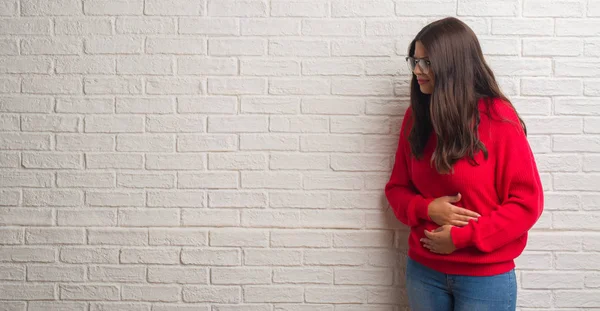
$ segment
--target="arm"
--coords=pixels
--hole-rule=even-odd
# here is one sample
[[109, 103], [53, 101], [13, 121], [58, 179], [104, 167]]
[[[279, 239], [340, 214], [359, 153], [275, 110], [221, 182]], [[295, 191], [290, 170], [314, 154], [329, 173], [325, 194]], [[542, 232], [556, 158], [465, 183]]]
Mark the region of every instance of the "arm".
[[532, 152], [523, 130], [514, 111], [510, 111], [507, 118], [512, 122], [502, 122], [494, 132], [501, 133], [494, 143], [497, 158], [496, 162], [496, 187], [501, 203], [496, 210], [487, 215], [481, 216], [477, 222], [471, 221], [463, 228], [453, 227], [451, 231], [452, 240], [457, 249], [473, 246], [484, 252], [491, 252], [524, 235], [535, 223], [539, 218], [543, 209], [543, 191], [540, 178]]
[[428, 211], [428, 205], [433, 199], [425, 198], [418, 193], [411, 181], [408, 165], [408, 158], [410, 155], [408, 138], [409, 123], [411, 119], [411, 108], [406, 111], [402, 124], [398, 146], [395, 157], [395, 161], [390, 179], [385, 187], [385, 192], [387, 199], [397, 218], [403, 223], [409, 226], [413, 226], [417, 225], [423, 220], [429, 220]]

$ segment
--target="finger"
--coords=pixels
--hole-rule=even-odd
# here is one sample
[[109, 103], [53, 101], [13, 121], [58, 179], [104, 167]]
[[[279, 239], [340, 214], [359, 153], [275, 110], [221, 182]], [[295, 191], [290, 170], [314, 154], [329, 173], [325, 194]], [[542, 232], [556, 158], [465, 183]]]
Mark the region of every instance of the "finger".
[[453, 220], [451, 224], [454, 226], [460, 227], [464, 227], [464, 226], [468, 225], [468, 222], [457, 220], [454, 221]]
[[460, 201], [462, 197], [460, 193], [457, 193], [459, 194], [453, 196], [449, 196], [447, 197], [448, 201], [448, 202], [452, 203], [456, 203]]
[[480, 217], [481, 215], [473, 211], [463, 208], [458, 207], [458, 208], [456, 211], [456, 213], [462, 215], [471, 217], [476, 218]]
[[466, 222], [468, 223], [471, 220], [477, 220], [477, 218], [475, 217], [460, 215], [458, 215], [453, 218], [456, 220]]

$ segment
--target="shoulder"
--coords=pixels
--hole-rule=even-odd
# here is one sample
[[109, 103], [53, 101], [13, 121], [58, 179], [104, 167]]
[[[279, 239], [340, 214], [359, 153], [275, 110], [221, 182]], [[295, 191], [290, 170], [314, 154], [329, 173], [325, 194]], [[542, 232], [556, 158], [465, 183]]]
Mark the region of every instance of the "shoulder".
[[514, 107], [509, 101], [499, 98], [489, 98], [480, 100], [480, 109], [482, 113], [482, 122], [489, 122], [490, 129], [501, 131], [508, 131], [504, 134], [524, 134], [523, 126], [519, 117], [518, 113]]

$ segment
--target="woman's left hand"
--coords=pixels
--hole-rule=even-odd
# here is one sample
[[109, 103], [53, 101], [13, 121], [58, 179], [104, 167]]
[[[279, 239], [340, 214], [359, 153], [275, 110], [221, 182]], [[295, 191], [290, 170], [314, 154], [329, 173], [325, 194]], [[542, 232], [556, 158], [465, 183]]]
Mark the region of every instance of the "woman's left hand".
[[440, 254], [450, 254], [456, 250], [456, 248], [454, 244], [450, 233], [453, 226], [451, 225], [445, 225], [440, 227], [433, 231], [429, 231], [425, 230], [426, 238], [419, 240], [423, 243], [424, 247], [428, 249], [432, 252]]

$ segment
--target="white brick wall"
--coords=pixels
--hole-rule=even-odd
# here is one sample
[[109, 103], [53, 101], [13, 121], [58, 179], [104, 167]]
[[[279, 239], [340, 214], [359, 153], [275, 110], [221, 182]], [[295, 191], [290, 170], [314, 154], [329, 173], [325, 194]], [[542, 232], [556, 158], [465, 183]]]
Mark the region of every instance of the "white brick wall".
[[595, 310], [600, 308], [600, 109], [600, 0], [43, 0], [0, 0], [0, 311], [190, 311], [405, 311], [407, 303], [402, 289], [406, 231], [387, 208], [383, 190], [392, 166], [400, 121], [407, 103], [409, 73], [404, 62], [407, 45], [422, 26], [445, 15], [458, 16], [473, 28], [500, 83], [526, 121], [546, 191], [546, 211], [532, 233], [529, 246], [518, 260], [519, 310]]

